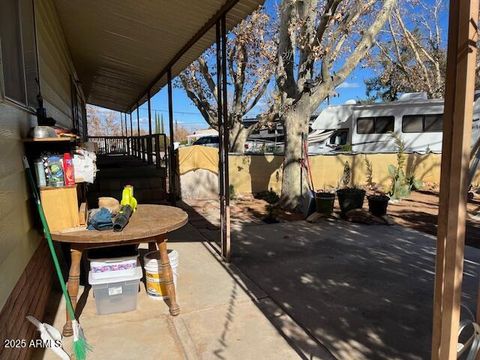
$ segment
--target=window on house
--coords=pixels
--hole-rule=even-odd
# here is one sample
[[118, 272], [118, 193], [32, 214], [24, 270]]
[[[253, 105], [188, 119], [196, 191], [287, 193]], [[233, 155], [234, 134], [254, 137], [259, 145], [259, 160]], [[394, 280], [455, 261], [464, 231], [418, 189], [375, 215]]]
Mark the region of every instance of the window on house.
[[435, 114], [433, 115], [407, 115], [403, 116], [402, 121], [402, 132], [407, 133], [435, 132], [441, 132], [443, 128], [443, 116], [440, 114]]
[[0, 3], [0, 36], [1, 56], [4, 82], [3, 86], [6, 98], [27, 106], [36, 107], [37, 105], [36, 101], [37, 89], [36, 80], [37, 76], [37, 64], [35, 40], [34, 21], [33, 5], [32, 0], [2, 0]]
[[394, 130], [394, 116], [384, 116], [382, 117], [365, 117], [357, 119], [357, 134], [381, 134], [395, 131]]

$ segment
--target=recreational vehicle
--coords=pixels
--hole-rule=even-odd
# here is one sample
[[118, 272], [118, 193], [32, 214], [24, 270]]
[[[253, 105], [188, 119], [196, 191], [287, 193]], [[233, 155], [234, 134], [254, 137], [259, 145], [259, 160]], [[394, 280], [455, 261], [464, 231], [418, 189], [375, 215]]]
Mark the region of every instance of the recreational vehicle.
[[[442, 149], [443, 106], [443, 99], [427, 99], [426, 93], [409, 93], [401, 96], [398, 100], [387, 103], [359, 104], [353, 100], [349, 100], [344, 105], [329, 106], [322, 111], [312, 125], [312, 131], [308, 136], [309, 144], [309, 153], [320, 154], [343, 151], [349, 151], [361, 153], [386, 153], [396, 151], [392, 133], [397, 134], [405, 143], [407, 152], [429, 153], [427, 152], [440, 153]], [[475, 97], [472, 136], [472, 144], [480, 135], [480, 102], [476, 93]]]

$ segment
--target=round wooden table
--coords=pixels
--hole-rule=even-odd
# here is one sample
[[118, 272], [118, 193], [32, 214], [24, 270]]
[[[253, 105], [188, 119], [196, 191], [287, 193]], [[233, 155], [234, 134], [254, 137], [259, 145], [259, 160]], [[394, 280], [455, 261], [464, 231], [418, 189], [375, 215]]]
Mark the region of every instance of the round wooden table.
[[[161, 268], [165, 281], [169, 310], [171, 315], [176, 316], [181, 312], [176, 300], [175, 289], [172, 271], [167, 252], [166, 242], [168, 233], [185, 225], [189, 219], [187, 213], [180, 209], [175, 207], [160, 205], [138, 205], [137, 209], [132, 215], [128, 224], [121, 232], [89, 230], [56, 232], [52, 233], [53, 240], [71, 244], [71, 263], [68, 281], [68, 290], [74, 310], [76, 306], [79, 287], [81, 257], [84, 251], [88, 249], [132, 244], [149, 243], [149, 250], [157, 250], [157, 245], [160, 252]], [[67, 319], [63, 331], [64, 336], [73, 336], [72, 324], [67, 311]]]

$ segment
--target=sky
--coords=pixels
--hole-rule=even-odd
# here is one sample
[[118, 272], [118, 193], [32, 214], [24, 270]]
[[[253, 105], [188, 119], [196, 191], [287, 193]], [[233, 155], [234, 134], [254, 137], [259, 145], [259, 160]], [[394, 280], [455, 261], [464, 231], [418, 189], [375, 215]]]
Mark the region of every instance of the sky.
[[[176, 122], [186, 128], [191, 132], [201, 129], [205, 129], [209, 127], [196, 107], [188, 98], [183, 89], [175, 86], [173, 88], [173, 100], [174, 118]], [[328, 104], [342, 104], [351, 99], [365, 99], [366, 95], [365, 80], [374, 76], [374, 74], [372, 70], [358, 66], [350, 75], [336, 90], [338, 96], [331, 98], [320, 106], [321, 109]], [[155, 113], [162, 114], [165, 120], [166, 131], [168, 131], [168, 101], [167, 88], [166, 86], [152, 98], [151, 102], [152, 112], [152, 118], [155, 119]], [[148, 114], [147, 105], [146, 103], [140, 107], [140, 127], [145, 130], [148, 130]], [[268, 14], [272, 17], [276, 16], [278, 5], [281, 0], [267, 0], [265, 3], [265, 8]], [[447, 15], [445, 11], [442, 17], [441, 21], [445, 36], [446, 38], [447, 20]], [[257, 107], [247, 114], [247, 117], [255, 117], [262, 110]], [[136, 127], [136, 111], [133, 115], [134, 130]], [[431, 4], [434, 0], [421, 0]], [[120, 119], [120, 113], [116, 114]]]

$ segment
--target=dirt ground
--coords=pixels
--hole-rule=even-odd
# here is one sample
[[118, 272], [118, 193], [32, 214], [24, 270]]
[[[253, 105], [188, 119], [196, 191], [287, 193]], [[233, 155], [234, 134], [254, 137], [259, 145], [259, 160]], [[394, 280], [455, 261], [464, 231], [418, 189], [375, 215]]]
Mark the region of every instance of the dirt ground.
[[[254, 225], [277, 222], [284, 222], [302, 220], [304, 218], [302, 214], [276, 209], [269, 210], [269, 205], [267, 201], [248, 196], [231, 200], [230, 204], [231, 220], [233, 224], [240, 224], [243, 226]], [[213, 230], [218, 229], [219, 223], [219, 204], [217, 200], [197, 200], [189, 199], [183, 201], [183, 204], [178, 204], [186, 210], [189, 215], [189, 220], [195, 227], [206, 228]]]
[[[417, 191], [412, 193], [410, 197], [406, 198], [395, 204], [389, 204], [388, 213], [397, 224], [436, 236], [437, 226], [438, 202], [438, 193], [431, 191]], [[233, 224], [239, 224], [243, 226], [254, 225], [276, 222], [285, 222], [302, 220], [304, 215], [276, 209], [269, 211], [269, 204], [264, 200], [247, 197], [243, 197], [231, 201], [231, 219]], [[188, 200], [186, 208], [189, 213], [191, 223], [198, 228], [205, 228], [211, 230], [219, 229], [219, 211], [218, 200]], [[480, 197], [478, 196], [468, 204], [469, 219], [467, 223], [466, 244], [480, 249]], [[337, 200], [335, 206], [335, 211], [340, 212]], [[368, 204], [365, 200], [364, 209], [368, 209]], [[476, 219], [471, 216], [477, 215]]]
[[[434, 192], [421, 191], [417, 191], [412, 193], [410, 197], [402, 200], [397, 204], [390, 204], [388, 208], [388, 213], [398, 224], [418, 230], [429, 234], [436, 235], [437, 227], [438, 201], [438, 194]], [[467, 220], [466, 243], [468, 245], [480, 248], [480, 198], [478, 197], [468, 203], [467, 209], [469, 216], [469, 220]], [[472, 218], [476, 215], [477, 219]]]

